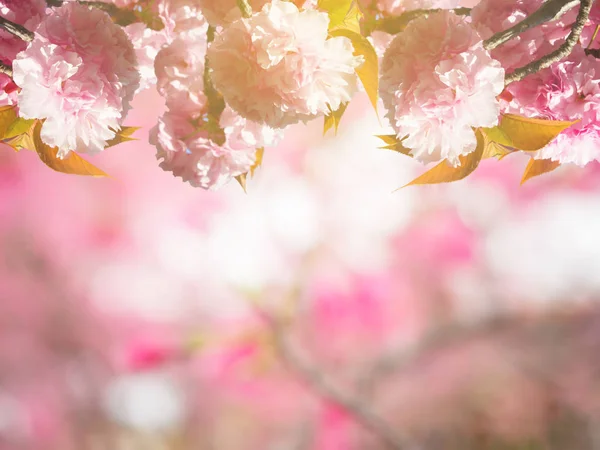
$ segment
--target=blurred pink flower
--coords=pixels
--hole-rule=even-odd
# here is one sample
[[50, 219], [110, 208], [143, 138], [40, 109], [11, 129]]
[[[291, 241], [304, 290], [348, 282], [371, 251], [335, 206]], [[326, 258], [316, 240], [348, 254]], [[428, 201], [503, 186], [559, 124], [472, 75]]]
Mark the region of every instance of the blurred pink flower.
[[42, 140], [48, 144], [59, 148], [58, 157], [64, 157], [72, 150], [87, 153], [94, 153], [102, 151], [107, 141], [114, 137], [130, 107], [130, 102], [139, 83], [134, 50], [125, 33], [105, 12], [75, 3], [67, 3], [61, 7], [54, 9], [44, 20], [37, 30], [35, 38], [24, 51], [20, 53], [14, 62], [14, 80], [21, 89], [18, 97], [21, 117], [45, 119], [41, 134]]
[[499, 105], [496, 96], [503, 90], [504, 71], [482, 46], [481, 39], [473, 27], [462, 18], [451, 12], [443, 11], [412, 20], [405, 30], [396, 36], [385, 53], [381, 66], [380, 94], [387, 111], [387, 117], [399, 138], [405, 138], [403, 143], [417, 160], [424, 162], [446, 160], [455, 166], [459, 164], [459, 156], [475, 151], [476, 139], [472, 127], [489, 127], [498, 124]]
[[356, 90], [355, 68], [361, 64], [362, 58], [353, 56], [353, 47], [349, 39], [342, 37], [327, 39], [328, 17], [326, 13], [310, 10], [299, 11], [293, 3], [275, 0], [249, 19], [242, 19], [233, 23], [219, 34], [208, 50], [213, 82], [231, 107], [247, 119], [279, 128], [301, 121], [306, 121], [335, 110], [343, 103], [349, 101]]

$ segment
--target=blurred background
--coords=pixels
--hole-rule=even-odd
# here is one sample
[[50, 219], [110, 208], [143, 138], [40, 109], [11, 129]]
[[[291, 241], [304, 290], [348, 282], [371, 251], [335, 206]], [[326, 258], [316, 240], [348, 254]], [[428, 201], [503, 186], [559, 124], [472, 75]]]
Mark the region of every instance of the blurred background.
[[600, 180], [598, 166], [561, 169], [518, 186], [527, 160], [513, 154], [501, 161], [486, 160], [468, 180], [444, 185], [400, 188], [425, 169], [403, 155], [380, 149], [376, 134], [386, 134], [365, 97], [359, 95], [349, 107], [337, 135], [322, 136], [322, 121], [290, 128], [280, 146], [269, 150], [246, 195], [235, 182], [216, 193], [195, 189], [159, 169], [147, 135], [164, 105], [151, 89], [138, 95], [127, 124], [143, 127], [132, 141], [92, 159], [111, 178], [95, 179], [58, 174], [45, 167], [33, 153], [0, 148], [0, 449], [171, 450], [600, 449]]

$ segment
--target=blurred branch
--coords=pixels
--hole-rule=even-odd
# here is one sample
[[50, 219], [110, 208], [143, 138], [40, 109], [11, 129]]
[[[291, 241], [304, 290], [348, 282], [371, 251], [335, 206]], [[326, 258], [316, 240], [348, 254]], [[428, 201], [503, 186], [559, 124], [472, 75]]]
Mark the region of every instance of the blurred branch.
[[355, 420], [379, 438], [390, 449], [399, 450], [403, 449], [406, 443], [381, 417], [371, 410], [361, 401], [344, 392], [322, 372], [296, 351], [286, 335], [283, 324], [266, 311], [257, 306], [259, 316], [267, 323], [271, 330], [275, 349], [286, 366], [296, 374], [324, 399], [340, 406], [353, 416]]
[[505, 86], [515, 81], [519, 81], [528, 75], [535, 73], [550, 66], [568, 56], [578, 42], [582, 31], [588, 18], [594, 0], [580, 0], [580, 8], [575, 23], [571, 26], [571, 31], [564, 43], [560, 45], [558, 49], [541, 58], [515, 70], [511, 73], [507, 74], [505, 78]]
[[379, 356], [359, 375], [357, 382], [357, 390], [365, 400], [370, 398], [375, 387], [386, 378], [408, 367], [418, 358], [440, 348], [451, 346], [476, 337], [480, 334], [500, 329], [507, 324], [500, 316], [490, 320], [467, 326], [460, 324], [451, 324], [435, 329], [414, 345], [409, 347], [395, 348], [390, 349]]
[[497, 33], [488, 39], [484, 41], [484, 49], [491, 50], [495, 48], [529, 29], [546, 22], [556, 20], [580, 2], [580, 0], [548, 0], [537, 10], [529, 16], [509, 29]]

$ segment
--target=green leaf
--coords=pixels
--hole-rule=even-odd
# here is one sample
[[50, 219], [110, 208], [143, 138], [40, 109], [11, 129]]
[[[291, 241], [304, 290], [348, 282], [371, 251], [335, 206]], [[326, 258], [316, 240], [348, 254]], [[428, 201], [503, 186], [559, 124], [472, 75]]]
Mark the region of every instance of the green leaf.
[[527, 181], [532, 178], [543, 174], [548, 173], [554, 170], [560, 166], [560, 162], [547, 159], [537, 159], [531, 158], [526, 168], [523, 176], [521, 181], [521, 185]]
[[353, 31], [345, 29], [341, 29], [330, 32], [330, 36], [344, 36], [351, 40], [354, 47], [354, 56], [362, 56], [364, 60], [363, 64], [356, 69], [356, 72], [361, 81], [370, 100], [377, 113], [377, 107], [379, 83], [379, 67], [378, 58], [375, 50], [369, 41], [362, 35]]
[[348, 105], [348, 102], [341, 104], [339, 108], [335, 111], [331, 111], [324, 119], [324, 129], [323, 134], [325, 135], [329, 129], [334, 128], [334, 133], [337, 134], [339, 124], [344, 113]]
[[501, 116], [500, 124], [497, 128], [503, 133], [503, 137], [509, 140], [513, 145], [510, 146], [522, 151], [537, 151], [549, 144], [557, 135], [577, 121], [562, 121], [546, 120], [529, 118], [511, 114], [505, 114]]
[[349, 30], [360, 34], [360, 20], [363, 18], [357, 0], [318, 0], [317, 5], [318, 9], [327, 13], [329, 17], [329, 26], [328, 28], [330, 31], [342, 29]]
[[132, 138], [131, 135], [141, 127], [122, 127], [116, 134], [114, 138], [108, 141], [106, 146], [104, 148], [112, 147], [124, 142], [130, 141], [137, 140], [136, 138]]
[[445, 160], [434, 167], [403, 187], [414, 185], [442, 183], [456, 181], [463, 179], [472, 173], [478, 166], [482, 158], [486, 143], [486, 137], [478, 130], [476, 130], [477, 146], [474, 151], [466, 155], [459, 157], [460, 163], [459, 167], [452, 167]]
[[69, 174], [84, 175], [89, 176], [104, 177], [108, 176], [107, 174], [82, 158], [74, 152], [70, 152], [64, 159], [59, 159], [57, 156], [58, 149], [45, 144], [41, 139], [40, 134], [42, 123], [41, 121], [36, 121], [33, 131], [32, 140], [36, 151], [39, 157], [44, 164], [56, 171]]

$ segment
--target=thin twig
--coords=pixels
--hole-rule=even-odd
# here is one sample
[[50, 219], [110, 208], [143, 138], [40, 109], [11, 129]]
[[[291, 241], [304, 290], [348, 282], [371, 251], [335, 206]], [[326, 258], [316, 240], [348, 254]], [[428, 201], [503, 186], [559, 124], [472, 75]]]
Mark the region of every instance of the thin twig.
[[404, 448], [406, 440], [397, 435], [393, 429], [378, 415], [367, 407], [367, 405], [344, 392], [321, 371], [297, 353], [286, 337], [281, 324], [274, 318], [266, 312], [257, 307], [258, 312], [271, 328], [275, 349], [284, 363], [319, 395], [326, 400], [342, 407], [354, 417], [356, 421], [370, 431], [391, 449], [400, 450]]
[[31, 42], [34, 37], [34, 33], [28, 30], [22, 26], [6, 19], [0, 16], [0, 27], [11, 34], [17, 37], [26, 42]]
[[569, 35], [563, 44], [559, 48], [545, 56], [522, 67], [517, 69], [510, 73], [505, 78], [505, 86], [515, 81], [519, 81], [528, 75], [535, 73], [550, 66], [568, 56], [578, 42], [582, 31], [588, 18], [592, 6], [593, 0], [581, 0], [580, 7], [576, 20], [572, 27]]
[[1, 62], [0, 63], [0, 73], [6, 74], [7, 75], [12, 78], [13, 74], [13, 72], [12, 68], [8, 65]]
[[590, 55], [600, 59], [600, 49], [586, 49], [585, 52], [588, 55]]
[[495, 48], [529, 29], [546, 22], [556, 20], [579, 3], [579, 0], [549, 0], [542, 5], [539, 9], [523, 20], [512, 27], [508, 29], [495, 34], [488, 39], [484, 41], [484, 49], [491, 50]]

